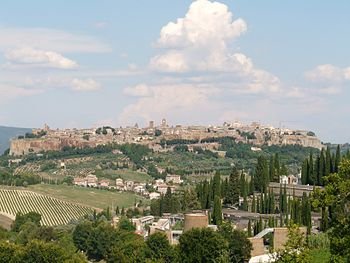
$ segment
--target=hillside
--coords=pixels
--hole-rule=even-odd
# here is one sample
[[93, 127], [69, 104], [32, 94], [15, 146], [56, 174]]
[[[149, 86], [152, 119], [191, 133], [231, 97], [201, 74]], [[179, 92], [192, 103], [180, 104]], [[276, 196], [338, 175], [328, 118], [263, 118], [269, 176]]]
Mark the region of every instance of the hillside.
[[0, 126], [0, 155], [3, 154], [4, 151], [9, 148], [9, 143], [10, 139], [16, 137], [20, 135], [24, 135], [27, 132], [31, 132], [31, 129], [29, 128], [20, 128], [14, 127]]
[[87, 214], [92, 213], [92, 209], [88, 207], [65, 201], [60, 200], [46, 195], [42, 195], [31, 191], [23, 190], [0, 189], [0, 212], [9, 215], [14, 218], [17, 212], [27, 213], [32, 211], [40, 213], [42, 217], [41, 224], [49, 226], [66, 224], [73, 219], [77, 220]]

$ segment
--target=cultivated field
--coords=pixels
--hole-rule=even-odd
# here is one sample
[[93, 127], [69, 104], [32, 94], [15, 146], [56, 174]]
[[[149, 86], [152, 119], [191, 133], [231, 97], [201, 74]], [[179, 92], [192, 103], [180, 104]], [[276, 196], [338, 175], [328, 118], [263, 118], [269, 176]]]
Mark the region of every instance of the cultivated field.
[[87, 214], [92, 213], [92, 209], [88, 207], [57, 199], [50, 196], [40, 194], [30, 191], [24, 190], [0, 189], [0, 212], [15, 216], [17, 212], [27, 213], [32, 211], [40, 213], [42, 217], [41, 224], [49, 226], [66, 224], [73, 219], [78, 219]]
[[123, 207], [131, 207], [134, 205], [135, 199], [140, 200], [142, 198], [132, 193], [126, 192], [119, 193], [110, 191], [91, 188], [87, 188], [75, 186], [59, 185], [54, 185], [41, 184], [37, 185], [32, 185], [27, 188], [30, 190], [41, 194], [48, 195], [55, 198], [69, 202], [77, 203], [82, 205], [99, 209], [105, 209], [109, 206], [115, 208], [116, 206]]

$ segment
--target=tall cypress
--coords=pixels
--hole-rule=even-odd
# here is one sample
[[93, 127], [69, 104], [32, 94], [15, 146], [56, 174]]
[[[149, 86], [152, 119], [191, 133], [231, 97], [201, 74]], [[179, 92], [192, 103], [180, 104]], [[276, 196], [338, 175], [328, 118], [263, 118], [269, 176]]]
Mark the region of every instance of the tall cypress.
[[271, 197], [270, 206], [270, 213], [274, 214], [275, 212], [275, 196], [273, 192], [271, 192], [270, 199]]
[[229, 177], [227, 193], [224, 199], [224, 203], [233, 205], [239, 202], [240, 190], [241, 192], [240, 185], [240, 176], [239, 172], [236, 167], [234, 167], [231, 172]]
[[274, 157], [274, 163], [276, 180], [273, 181], [279, 182], [279, 178], [281, 174], [280, 173], [280, 162], [278, 153], [276, 153]]
[[320, 155], [316, 157], [315, 164], [315, 171], [314, 169], [315, 173], [315, 181], [313, 183], [315, 186], [317, 183], [317, 186], [319, 181], [320, 183], [322, 176], [322, 172], [320, 170]]
[[312, 184], [313, 184], [315, 180], [314, 169], [314, 163], [313, 156], [312, 152], [310, 152], [309, 159], [308, 164], [309, 162], [308, 171], [308, 176], [309, 182], [307, 183]]
[[307, 184], [309, 180], [308, 179], [308, 161], [309, 160], [305, 159], [302, 165], [301, 174], [301, 180], [303, 185], [306, 185]]
[[269, 181], [275, 181], [275, 172], [274, 157], [273, 155], [270, 156], [269, 171]]
[[213, 224], [217, 225], [221, 225], [222, 223], [222, 209], [220, 197], [217, 194], [214, 199], [213, 217]]
[[221, 197], [221, 177], [219, 172], [217, 171], [214, 176], [213, 181], [213, 189], [212, 187], [213, 195], [213, 201], [215, 198], [215, 196]]
[[323, 185], [323, 178], [325, 175], [325, 158], [323, 149], [322, 148], [320, 155], [319, 171], [319, 175], [320, 175], [318, 179], [319, 179], [319, 182], [318, 180], [317, 185]]
[[252, 203], [251, 208], [251, 212], [254, 213], [256, 212], [256, 204], [255, 195], [253, 192]]
[[264, 156], [263, 157], [262, 155], [258, 157], [257, 164], [255, 171], [254, 184], [256, 192], [257, 191], [262, 192], [266, 192], [266, 188], [268, 184], [269, 176], [268, 167], [267, 162]]
[[247, 232], [248, 237], [251, 237], [252, 235], [252, 230], [251, 221], [249, 218], [247, 230], [248, 234]]
[[336, 154], [335, 158], [334, 171], [336, 174], [338, 171], [338, 169], [341, 159], [340, 145], [337, 146]]
[[328, 146], [326, 151], [325, 164], [325, 174], [323, 175], [328, 176], [331, 172], [332, 167], [331, 160], [331, 154], [329, 146]]

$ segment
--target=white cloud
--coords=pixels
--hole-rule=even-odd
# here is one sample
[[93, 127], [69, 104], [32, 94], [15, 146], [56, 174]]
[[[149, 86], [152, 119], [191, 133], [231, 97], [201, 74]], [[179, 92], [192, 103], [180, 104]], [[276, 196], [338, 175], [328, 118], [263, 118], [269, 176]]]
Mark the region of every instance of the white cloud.
[[41, 89], [28, 89], [12, 85], [4, 84], [0, 83], [0, 103], [4, 103], [10, 101], [8, 100], [14, 99], [18, 97], [30, 96], [42, 93], [44, 91]]
[[226, 5], [216, 2], [212, 2], [205, 0], [197, 0], [191, 4], [187, 13], [184, 18], [177, 19], [176, 23], [171, 22], [162, 28], [157, 44], [161, 47], [170, 48], [178, 48], [194, 46], [194, 47], [199, 46], [206, 48], [217, 46], [224, 48], [227, 40], [231, 40], [239, 36], [248, 29], [244, 20], [238, 19], [233, 21], [231, 13]]
[[45, 67], [63, 69], [73, 69], [78, 67], [78, 64], [74, 61], [67, 58], [58, 53], [51, 51], [39, 50], [28, 47], [26, 48], [22, 48], [10, 50], [5, 53], [5, 58], [11, 63], [19, 65], [28, 65], [34, 67]]
[[111, 51], [111, 47], [94, 37], [89, 36], [77, 33], [72, 33], [60, 30], [44, 28], [32, 28], [0, 27], [0, 50], [5, 51], [9, 49], [14, 49], [26, 47], [30, 47], [41, 50], [50, 50], [61, 53], [73, 52], [88, 53], [98, 53], [109, 52]]
[[334, 66], [330, 64], [323, 64], [325, 65], [320, 65], [313, 69], [305, 73], [305, 77], [309, 80], [315, 82], [320, 82], [327, 81], [336, 82], [343, 81], [347, 75], [347, 69], [342, 69], [338, 67]]
[[230, 54], [228, 48], [228, 44], [247, 30], [247, 26], [244, 20], [241, 19], [233, 20], [233, 16], [226, 5], [217, 2], [213, 2], [206, 0], [197, 0], [191, 4], [187, 13], [184, 18], [179, 18], [175, 23], [171, 22], [162, 28], [156, 46], [163, 48], [170, 49], [152, 58], [150, 64], [151, 68], [159, 71], [172, 72], [183, 72], [193, 70], [205, 71], [209, 70], [218, 71], [229, 71], [240, 70], [241, 66], [248, 61], [242, 61], [240, 54]]
[[132, 87], [128, 87], [123, 90], [124, 94], [129, 96], [140, 97], [147, 97], [152, 95], [152, 90], [145, 84], [140, 84]]
[[329, 64], [322, 64], [324, 65], [319, 65], [313, 69], [305, 73], [305, 77], [310, 83], [309, 88], [318, 93], [322, 95], [335, 95], [340, 93], [345, 90], [345, 86], [349, 83], [350, 79], [350, 67], [343, 68]]
[[78, 91], [95, 91], [100, 89], [101, 87], [101, 85], [99, 83], [92, 79], [78, 79], [76, 78], [72, 80], [71, 85], [73, 90]]
[[[232, 47], [232, 42], [247, 31], [247, 25], [245, 21], [241, 19], [233, 20], [233, 15], [225, 4], [214, 2], [207, 0], [197, 0], [191, 4], [186, 15], [175, 22], [169, 23], [161, 29], [160, 36], [157, 42], [156, 47], [160, 48], [158, 54], [151, 58], [149, 65], [152, 70], [156, 72], [168, 73], [182, 73], [199, 75], [214, 74], [210, 77], [215, 78], [218, 87], [221, 82], [228, 80], [235, 85], [230, 85], [235, 92], [252, 93], [275, 92], [280, 91], [280, 80], [271, 73], [255, 67], [251, 58], [240, 52], [235, 52]], [[215, 75], [219, 74], [223, 74], [219, 80]]]
[[144, 84], [133, 87], [129, 87], [124, 90], [124, 93], [128, 95], [137, 96], [137, 100], [125, 108], [119, 117], [121, 122], [130, 124], [135, 122], [139, 118], [146, 122], [146, 121], [154, 119], [161, 119], [166, 115], [170, 116], [173, 120], [180, 116], [182, 117], [192, 115], [187, 119], [195, 119], [200, 116], [204, 116], [203, 113], [211, 108], [213, 104], [209, 102], [209, 97], [217, 92], [214, 88], [183, 84], [165, 84], [150, 86]]

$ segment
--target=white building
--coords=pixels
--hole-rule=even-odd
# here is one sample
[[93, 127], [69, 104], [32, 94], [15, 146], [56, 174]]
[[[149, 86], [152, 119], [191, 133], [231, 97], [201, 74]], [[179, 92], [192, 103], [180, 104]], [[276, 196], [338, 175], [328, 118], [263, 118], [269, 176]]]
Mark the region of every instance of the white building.
[[180, 175], [167, 175], [166, 177], [166, 181], [167, 183], [172, 182], [175, 184], [179, 184], [183, 182], [181, 179]]
[[152, 201], [154, 199], [159, 199], [161, 195], [160, 193], [155, 192], [151, 192], [150, 194], [149, 192], [149, 197]]
[[296, 176], [292, 175], [287, 175], [289, 176], [283, 175], [280, 178], [280, 184], [290, 184], [294, 185], [298, 184], [298, 178]]

